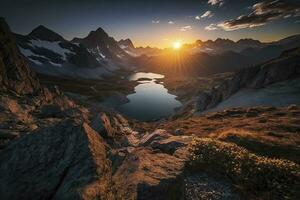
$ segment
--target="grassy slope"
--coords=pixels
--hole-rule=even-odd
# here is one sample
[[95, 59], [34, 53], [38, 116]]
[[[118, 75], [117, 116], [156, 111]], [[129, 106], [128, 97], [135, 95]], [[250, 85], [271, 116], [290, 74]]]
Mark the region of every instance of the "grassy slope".
[[[253, 107], [255, 108], [243, 109], [232, 109], [205, 115], [205, 116], [196, 117], [185, 119], [180, 119], [159, 124], [153, 125], [151, 126], [158, 126], [167, 130], [173, 132], [177, 129], [181, 129], [186, 134], [191, 135], [193, 134], [202, 137], [207, 137], [214, 138], [225, 141], [235, 143], [248, 149], [260, 155], [268, 156], [272, 157], [289, 159], [300, 164], [300, 150], [299, 146], [300, 142], [300, 109], [297, 107], [282, 108], [266, 107]], [[149, 124], [147, 128], [151, 128]]]
[[255, 155], [244, 148], [240, 147], [237, 145], [212, 139], [201, 139], [197, 138], [192, 143], [192, 147], [193, 151], [192, 160], [190, 164], [191, 169], [195, 171], [208, 171], [214, 174], [218, 173], [227, 176], [236, 186], [242, 196], [243, 199], [297, 199], [300, 194], [299, 190], [300, 178], [300, 166], [289, 160], [277, 159], [273, 159]]
[[193, 159], [190, 164], [191, 169], [203, 171], [219, 176], [225, 176], [230, 179], [244, 199], [299, 199], [300, 183], [300, 108], [295, 106], [281, 108], [267, 107], [239, 108], [226, 110], [221, 112], [211, 113], [203, 116], [152, 123], [134, 123], [135, 129], [150, 132], [158, 128], [162, 128], [172, 133], [180, 132], [187, 135], [196, 135], [195, 140], [192, 144]]

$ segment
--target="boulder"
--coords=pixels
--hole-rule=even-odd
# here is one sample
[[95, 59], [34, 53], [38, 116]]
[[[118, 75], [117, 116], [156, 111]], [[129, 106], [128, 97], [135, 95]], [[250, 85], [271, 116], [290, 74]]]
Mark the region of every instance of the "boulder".
[[185, 164], [184, 160], [167, 154], [155, 152], [149, 148], [139, 147], [127, 156], [114, 175], [113, 180], [116, 187], [117, 195], [117, 199], [129, 199], [150, 200], [183, 199], [184, 189], [183, 173]]
[[114, 113], [110, 112], [102, 112], [91, 116], [90, 122], [91, 120], [91, 126], [101, 134], [108, 142], [112, 147], [119, 148], [126, 146], [136, 146], [137, 144], [137, 136], [136, 138], [137, 132], [133, 130], [132, 130], [127, 120], [119, 114]]
[[172, 135], [170, 134], [166, 131], [162, 129], [158, 129], [156, 130], [152, 133], [149, 134], [149, 133], [146, 134], [140, 139], [139, 146], [148, 146], [152, 143], [156, 141], [159, 141], [163, 139], [168, 138]]
[[98, 199], [113, 199], [111, 187], [111, 169], [110, 162], [106, 159], [106, 153], [105, 144], [100, 136], [90, 127], [85, 123], [68, 120], [40, 130], [28, 135], [26, 135], [8, 145], [4, 150], [0, 152], [0, 199]]

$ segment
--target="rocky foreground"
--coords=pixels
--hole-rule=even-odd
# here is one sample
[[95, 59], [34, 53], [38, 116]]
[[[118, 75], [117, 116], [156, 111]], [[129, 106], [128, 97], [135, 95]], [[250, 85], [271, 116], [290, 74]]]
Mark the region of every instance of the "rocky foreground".
[[[299, 124], [299, 107], [293, 107], [276, 110], [260, 108], [252, 110], [230, 110], [205, 116], [207, 124], [200, 123], [204, 118], [192, 118], [187, 121], [182, 120], [166, 122], [162, 124], [147, 124], [130, 122], [117, 113], [106, 113], [97, 108], [89, 109], [76, 104], [56, 88], [46, 88], [40, 85], [34, 74], [29, 70], [26, 60], [21, 55], [5, 21], [0, 19], [0, 93], [0, 199], [150, 199], [279, 199], [298, 199], [299, 195], [300, 172], [298, 152], [299, 152], [299, 127], [291, 124]], [[250, 135], [260, 135], [254, 130], [246, 136], [235, 134], [230, 137], [225, 137], [226, 133], [219, 134], [217, 127], [226, 125], [223, 120], [236, 122], [236, 133], [244, 127], [254, 127], [259, 123], [266, 123], [270, 120], [278, 120], [277, 128], [284, 127], [281, 133], [270, 133], [269, 137], [262, 136], [257, 139], [264, 146], [273, 145], [286, 148], [285, 153], [293, 149], [294, 156], [285, 156], [275, 151], [271, 153], [248, 148], [257, 144], [246, 145]], [[288, 138], [285, 145], [274, 138]], [[253, 116], [258, 121], [258, 116], [269, 116], [256, 122], [251, 120]], [[203, 134], [206, 127], [212, 134]], [[284, 116], [290, 123], [282, 124]], [[209, 124], [209, 119], [214, 119], [214, 123]], [[239, 121], [243, 116], [244, 124]]]
[[[25, 109], [16, 111], [8, 109], [4, 112], [14, 115], [18, 115], [20, 111], [27, 113], [33, 121], [28, 124], [15, 118], [6, 118], [6, 120], [15, 120], [14, 132], [1, 127], [1, 141], [6, 141], [2, 147], [0, 154], [0, 189], [1, 199], [125, 199], [271, 199], [296, 199], [299, 195], [300, 168], [297, 159], [277, 158], [283, 156], [270, 151], [270, 156], [264, 156], [250, 148], [244, 147], [243, 142], [247, 141], [244, 137], [236, 135], [226, 140], [219, 138], [187, 135], [183, 129], [172, 131], [157, 129], [152, 132], [138, 132], [133, 130], [125, 119], [118, 115], [108, 115], [103, 113], [96, 115], [73, 108], [72, 109], [49, 114], [37, 112], [29, 115]], [[267, 147], [272, 143], [262, 140], [261, 143]], [[295, 147], [294, 153], [298, 153], [297, 147], [290, 146], [291, 151]], [[299, 139], [295, 131], [296, 143]], [[5, 121], [1, 117], [1, 122]], [[33, 126], [35, 130], [30, 130]]]

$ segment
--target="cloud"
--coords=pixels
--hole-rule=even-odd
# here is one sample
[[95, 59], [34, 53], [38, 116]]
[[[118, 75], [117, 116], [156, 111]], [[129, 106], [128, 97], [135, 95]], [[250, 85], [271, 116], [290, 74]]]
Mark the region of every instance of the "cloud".
[[293, 17], [300, 16], [300, 7], [287, 2], [282, 0], [276, 0], [272, 1], [264, 1], [254, 4], [251, 8], [252, 12], [250, 14], [246, 15], [242, 15], [235, 19], [225, 21], [217, 25], [221, 28], [227, 31], [229, 31], [246, 28], [251, 28], [264, 25], [271, 21], [273, 21], [279, 19]]
[[213, 16], [214, 14], [210, 11], [209, 10], [207, 11], [203, 14], [202, 13], [201, 18], [207, 18], [205, 17], [209, 18]]
[[200, 16], [196, 16], [195, 19], [200, 20], [202, 19], [200, 18], [210, 18], [215, 15], [210, 11], [209, 10], [205, 12]]
[[159, 24], [161, 22], [158, 20], [152, 20], [152, 23], [155, 24]]
[[183, 26], [185, 27], [181, 27], [179, 30], [184, 32], [192, 29], [192, 27], [190, 26]]
[[168, 21], [168, 24], [176, 24], [172, 21]]
[[211, 31], [219, 29], [217, 28], [219, 27], [215, 24], [211, 24], [207, 26], [206, 25], [205, 30]]
[[222, 6], [224, 3], [224, 1], [222, 0], [208, 0], [208, 4], [215, 6]]

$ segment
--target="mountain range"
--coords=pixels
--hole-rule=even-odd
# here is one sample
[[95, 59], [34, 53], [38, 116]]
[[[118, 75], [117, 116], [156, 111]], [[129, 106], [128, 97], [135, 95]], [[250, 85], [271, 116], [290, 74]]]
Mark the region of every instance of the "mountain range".
[[265, 43], [251, 39], [241, 39], [237, 42], [227, 39], [223, 39], [219, 38], [213, 41], [212, 40], [204, 41], [198, 40], [192, 44], [185, 44], [180, 52], [176, 52], [171, 49], [163, 49], [148, 47], [135, 47], [132, 41], [128, 39], [117, 41], [106, 33], [102, 28], [92, 31], [84, 38], [75, 38], [70, 41], [66, 40], [62, 36], [51, 30], [41, 25], [36, 28], [30, 33], [26, 35], [15, 34], [17, 42], [22, 54], [26, 56], [33, 70], [39, 73], [44, 74], [61, 77], [79, 78], [88, 79], [101, 79], [112, 74], [117, 70], [125, 70], [137, 68], [142, 70], [162, 73], [168, 75], [174, 74], [179, 75], [198, 75], [203, 76], [216, 73], [230, 72], [262, 63], [270, 59], [277, 57], [284, 51], [296, 47], [300, 45], [300, 35], [291, 36], [275, 42]]
[[87, 37], [80, 39], [75, 37], [72, 41], [68, 41], [58, 34], [51, 30], [43, 26], [39, 26], [27, 35], [15, 34], [19, 48], [23, 55], [27, 57], [34, 71], [39, 73], [62, 77], [63, 76], [77, 78], [94, 79], [98, 79], [103, 76], [111, 74], [114, 71], [124, 67], [124, 63], [130, 58], [126, 52], [121, 49], [116, 41], [111, 37], [110, 37], [100, 28], [95, 31], [91, 31]]
[[228, 39], [221, 39], [219, 38], [214, 41], [210, 40], [204, 42], [199, 40], [192, 44], [186, 44], [180, 52], [172, 51], [169, 49], [164, 50], [159, 54], [155, 56], [139, 57], [138, 65], [145, 66], [146, 70], [153, 71], [160, 73], [179, 76], [183, 75], [194, 76], [204, 76], [218, 73], [231, 72], [256, 65], [277, 57], [281, 55], [282, 52], [300, 46], [300, 35], [296, 35], [277, 41], [269, 43], [263, 43], [257, 40], [249, 39], [242, 39], [236, 42]]

